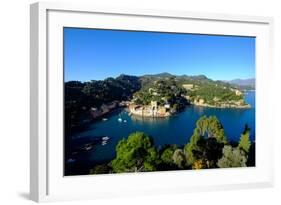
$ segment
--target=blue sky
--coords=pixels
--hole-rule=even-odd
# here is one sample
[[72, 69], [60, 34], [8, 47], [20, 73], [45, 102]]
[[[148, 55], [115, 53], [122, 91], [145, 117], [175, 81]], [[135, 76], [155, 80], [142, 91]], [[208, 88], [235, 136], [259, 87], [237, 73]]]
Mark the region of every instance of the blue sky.
[[244, 79], [255, 77], [255, 38], [249, 37], [224, 36], [189, 34], [126, 31], [110, 30], [84, 29], [73, 28], [64, 28], [64, 63], [65, 81], [76, 80], [82, 81], [97, 80], [102, 80], [108, 77], [116, 77], [122, 74], [134, 75], [155, 74], [165, 72], [177, 75], [197, 75], [202, 74], [214, 80], [230, 80], [238, 78]]

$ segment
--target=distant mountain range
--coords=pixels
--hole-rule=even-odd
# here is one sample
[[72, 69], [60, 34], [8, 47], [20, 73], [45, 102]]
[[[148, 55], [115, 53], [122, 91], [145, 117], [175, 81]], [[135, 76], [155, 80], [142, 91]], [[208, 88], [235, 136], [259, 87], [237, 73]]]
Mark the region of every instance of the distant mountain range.
[[251, 78], [247, 79], [236, 79], [228, 81], [223, 81], [229, 83], [233, 85], [235, 85], [243, 89], [255, 89], [255, 78]]
[[[141, 76], [140, 77], [146, 78], [144, 77], [157, 78], [166, 78], [170, 77], [183, 78], [191, 79], [204, 80], [212, 80], [203, 75], [174, 75], [167, 72], [162, 72], [164, 73], [154, 74], [149, 74]], [[238, 79], [228, 80], [220, 80], [220, 81], [231, 84], [236, 86], [243, 87], [248, 87], [255, 88], [255, 78], [244, 79], [240, 79], [236, 78]]]
[[203, 83], [207, 83], [212, 81], [218, 83], [218, 82], [222, 83], [226, 83], [231, 85], [239, 89], [246, 90], [254, 90], [255, 88], [255, 78], [244, 79], [240, 79], [226, 80], [213, 80], [209, 78], [204, 75], [174, 75], [167, 72], [162, 72], [164, 73], [152, 74], [147, 74], [139, 77], [144, 80], [145, 79], [162, 78], [166, 78], [173, 77], [179, 80], [185, 79], [185, 80], [189, 79], [190, 80], [200, 81]]
[[236, 79], [229, 81], [228, 82], [232, 84], [241, 85], [243, 86], [248, 85], [254, 86], [255, 84], [255, 80], [254, 78], [251, 78], [247, 79]]
[[162, 72], [164, 73], [152, 74], [147, 74], [139, 77], [146, 78], [146, 77], [157, 78], [167, 78], [171, 77], [180, 78], [195, 79], [202, 80], [208, 80], [208, 78], [204, 75], [174, 75], [167, 72]]

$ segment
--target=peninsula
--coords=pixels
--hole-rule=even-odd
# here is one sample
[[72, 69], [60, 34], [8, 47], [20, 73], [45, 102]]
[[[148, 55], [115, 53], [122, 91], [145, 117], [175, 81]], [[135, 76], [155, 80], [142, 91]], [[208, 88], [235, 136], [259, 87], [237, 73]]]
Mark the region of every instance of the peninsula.
[[167, 117], [182, 110], [188, 105], [192, 104], [198, 106], [218, 108], [250, 108], [250, 105], [245, 102], [244, 97], [244, 91], [238, 87], [222, 81], [214, 81], [203, 75], [197, 76], [177, 76], [166, 73], [155, 75], [147, 75], [142, 77], [142, 88], [134, 94], [129, 107], [130, 114], [146, 117]]

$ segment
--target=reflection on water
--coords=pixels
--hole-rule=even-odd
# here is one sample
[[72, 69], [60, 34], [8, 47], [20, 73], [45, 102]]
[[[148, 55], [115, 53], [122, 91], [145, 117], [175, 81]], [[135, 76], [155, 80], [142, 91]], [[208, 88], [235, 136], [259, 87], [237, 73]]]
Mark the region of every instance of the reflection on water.
[[201, 115], [205, 114], [204, 113], [204, 108], [206, 107], [200, 106], [196, 106], [194, 109]]
[[130, 115], [130, 116], [132, 120], [133, 121], [137, 123], [146, 123], [155, 124], [169, 122], [169, 117], [159, 118], [143, 117], [142, 116]]

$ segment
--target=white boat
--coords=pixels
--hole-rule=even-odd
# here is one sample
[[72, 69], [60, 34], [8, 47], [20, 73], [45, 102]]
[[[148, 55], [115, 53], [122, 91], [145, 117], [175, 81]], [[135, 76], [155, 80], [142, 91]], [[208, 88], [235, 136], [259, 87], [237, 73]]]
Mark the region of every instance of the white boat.
[[93, 149], [93, 144], [92, 143], [88, 143], [86, 144], [85, 144], [79, 148], [81, 151], [91, 151], [89, 150]]
[[102, 121], [107, 121], [108, 119], [107, 118], [103, 118]]
[[108, 138], [110, 137], [106, 136], [101, 138], [103, 139], [101, 140], [106, 141], [110, 139]]
[[86, 144], [88, 145], [85, 145], [83, 149], [87, 151], [91, 150], [93, 147], [91, 144]]
[[127, 121], [126, 120], [122, 121], [126, 123]]
[[107, 141], [103, 141], [102, 143], [102, 147], [103, 146], [107, 144]]
[[122, 118], [118, 118], [118, 121], [121, 122], [122, 122]]

